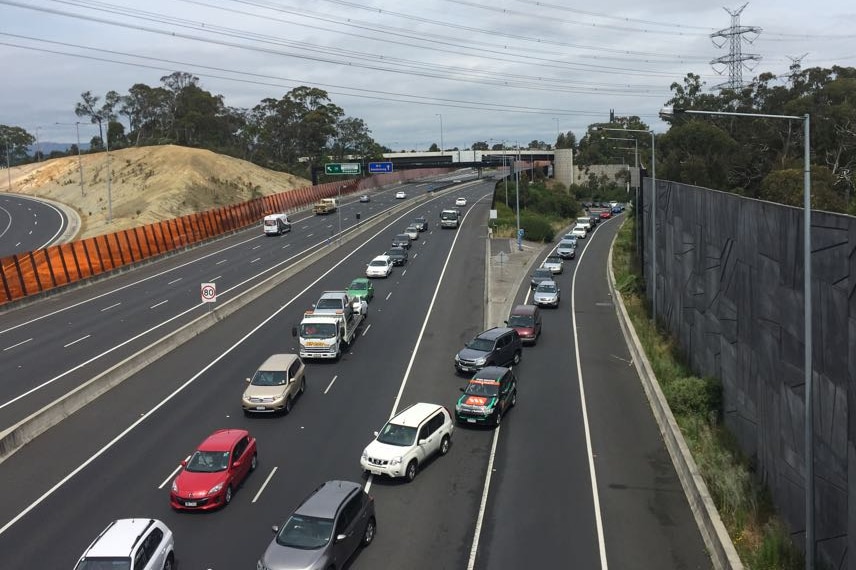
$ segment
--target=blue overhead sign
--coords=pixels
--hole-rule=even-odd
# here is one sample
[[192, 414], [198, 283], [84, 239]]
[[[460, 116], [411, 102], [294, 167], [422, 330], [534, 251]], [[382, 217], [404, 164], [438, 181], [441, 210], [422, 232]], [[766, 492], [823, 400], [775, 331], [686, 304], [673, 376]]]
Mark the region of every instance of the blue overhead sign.
[[389, 173], [393, 172], [393, 162], [370, 162], [368, 165], [368, 169], [369, 173]]

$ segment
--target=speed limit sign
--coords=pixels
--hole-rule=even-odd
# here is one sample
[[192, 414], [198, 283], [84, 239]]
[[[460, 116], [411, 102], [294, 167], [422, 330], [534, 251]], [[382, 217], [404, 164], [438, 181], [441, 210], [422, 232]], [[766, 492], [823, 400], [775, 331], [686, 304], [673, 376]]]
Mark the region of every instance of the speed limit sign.
[[203, 303], [216, 302], [216, 284], [212, 282], [213, 283], [201, 283], [201, 299]]

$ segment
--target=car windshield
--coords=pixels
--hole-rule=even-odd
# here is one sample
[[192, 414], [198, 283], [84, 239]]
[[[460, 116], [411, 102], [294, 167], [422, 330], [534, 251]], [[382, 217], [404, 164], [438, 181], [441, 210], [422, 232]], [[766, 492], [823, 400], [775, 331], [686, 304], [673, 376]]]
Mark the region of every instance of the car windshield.
[[404, 249], [402, 248], [393, 248], [386, 254], [392, 257], [402, 257], [407, 254], [406, 253]]
[[375, 267], [385, 267], [387, 266], [387, 262], [382, 260], [373, 260], [370, 264], [370, 266]]
[[543, 282], [537, 286], [536, 292], [541, 293], [556, 293], [556, 287], [555, 283], [549, 283]]
[[492, 397], [496, 397], [499, 393], [500, 384], [494, 380], [473, 378], [469, 383], [464, 394], [471, 395]]
[[452, 212], [442, 212], [441, 215], [441, 219], [446, 220], [456, 219], [457, 218], [457, 214]]
[[401, 241], [410, 240], [409, 235], [405, 234], [400, 234], [398, 235], [397, 235], [394, 241]]
[[268, 226], [273, 226], [277, 225], [277, 220], [266, 220], [265, 219], [264, 224]]
[[479, 338], [475, 338], [468, 343], [466, 347], [470, 349], [484, 352], [488, 352], [492, 350], [494, 345], [493, 341], [488, 340]]
[[332, 323], [308, 323], [300, 325], [300, 337], [305, 338], [325, 339], [334, 337], [337, 333], [336, 326]]
[[564, 240], [559, 244], [559, 248], [569, 248], [573, 249], [575, 246], [575, 242], [568, 240]]
[[552, 277], [552, 272], [548, 269], [537, 269], [533, 274], [533, 278], [548, 278]]
[[321, 518], [295, 514], [291, 516], [285, 524], [279, 531], [276, 537], [276, 543], [282, 546], [306, 550], [312, 550], [321, 548], [328, 544], [332, 535], [333, 519]]
[[363, 281], [355, 280], [350, 284], [349, 289], [356, 291], [364, 291], [368, 289], [368, 283]]
[[255, 373], [250, 383], [255, 386], [280, 386], [286, 384], [287, 380], [287, 375], [285, 371], [266, 371], [260, 370]]
[[85, 557], [75, 568], [75, 570], [131, 570], [131, 562], [130, 557]]
[[398, 446], [410, 446], [414, 443], [416, 435], [416, 428], [395, 424], [390, 422], [385, 425], [377, 437], [377, 441], [386, 444]]
[[186, 466], [186, 470], [192, 472], [217, 472], [224, 471], [228, 468], [229, 451], [201, 451], [197, 450], [188, 461]]
[[321, 298], [316, 305], [316, 309], [342, 309], [342, 303], [340, 299]]
[[545, 263], [550, 264], [560, 264], [562, 263], [560, 258], [551, 256], [546, 259]]
[[416, 218], [415, 222], [420, 225], [426, 223], [427, 220], [423, 217], [419, 217], [421, 218]]
[[534, 323], [533, 322], [534, 320], [532, 316], [518, 315], [512, 315], [507, 322], [510, 327], [532, 327]]

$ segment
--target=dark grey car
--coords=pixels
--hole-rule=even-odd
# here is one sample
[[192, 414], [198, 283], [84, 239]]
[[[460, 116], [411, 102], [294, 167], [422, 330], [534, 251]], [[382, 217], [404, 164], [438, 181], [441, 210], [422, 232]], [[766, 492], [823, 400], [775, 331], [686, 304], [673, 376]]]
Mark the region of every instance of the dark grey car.
[[530, 282], [530, 288], [534, 290], [538, 285], [541, 281], [553, 279], [553, 274], [551, 270], [546, 268], [536, 268], [532, 274]]
[[522, 352], [522, 343], [516, 329], [508, 327], [494, 327], [483, 332], [467, 343], [465, 347], [456, 354], [454, 362], [457, 371], [462, 373], [478, 371], [486, 366], [507, 366], [519, 364]]
[[273, 526], [276, 536], [257, 563], [257, 570], [325, 570], [343, 567], [358, 549], [371, 543], [376, 531], [375, 509], [372, 497], [364, 491], [362, 485], [347, 481], [328, 481], [311, 493], [281, 527]]
[[401, 247], [394, 247], [389, 250], [386, 253], [390, 258], [394, 266], [400, 266], [405, 265], [408, 261], [408, 251]]
[[392, 247], [402, 247], [408, 250], [411, 246], [411, 239], [409, 235], [405, 233], [403, 233], [395, 236], [392, 241]]

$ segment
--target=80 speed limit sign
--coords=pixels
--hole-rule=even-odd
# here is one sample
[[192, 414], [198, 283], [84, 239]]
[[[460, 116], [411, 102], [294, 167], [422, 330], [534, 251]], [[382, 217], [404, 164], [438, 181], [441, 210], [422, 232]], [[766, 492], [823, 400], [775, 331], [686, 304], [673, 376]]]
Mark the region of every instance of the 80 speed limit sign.
[[201, 283], [201, 299], [203, 303], [216, 302], [216, 283]]

